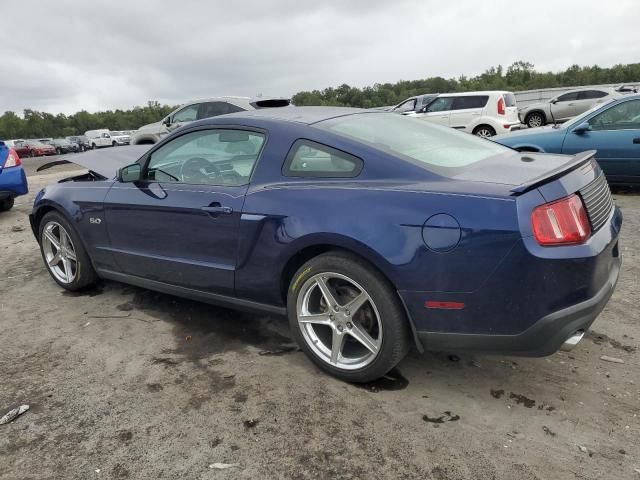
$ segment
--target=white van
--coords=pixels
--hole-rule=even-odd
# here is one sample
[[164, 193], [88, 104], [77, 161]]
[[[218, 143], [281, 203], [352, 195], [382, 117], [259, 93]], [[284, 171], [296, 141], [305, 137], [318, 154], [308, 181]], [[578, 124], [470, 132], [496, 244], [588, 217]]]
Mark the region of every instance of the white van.
[[441, 94], [417, 112], [409, 115], [417, 118], [468, 132], [483, 137], [489, 137], [519, 129], [520, 125], [515, 97], [512, 92], [500, 91], [482, 91], [478, 92], [472, 92]]
[[100, 129], [87, 131], [83, 134], [87, 137], [90, 148], [94, 149], [102, 147], [107, 147], [116, 146], [117, 144], [116, 140], [112, 138], [110, 131], [107, 129]]

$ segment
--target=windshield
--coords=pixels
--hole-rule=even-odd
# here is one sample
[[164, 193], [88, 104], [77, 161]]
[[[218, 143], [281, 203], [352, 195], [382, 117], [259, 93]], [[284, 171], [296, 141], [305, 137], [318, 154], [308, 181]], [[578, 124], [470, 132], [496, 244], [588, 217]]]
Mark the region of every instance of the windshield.
[[601, 108], [605, 105], [607, 105], [615, 100], [613, 97], [601, 103], [597, 104], [590, 109], [574, 118], [566, 123], [562, 124], [560, 128], [570, 128], [578, 125], [583, 122], [583, 119], [590, 115]]
[[490, 141], [446, 127], [431, 124], [419, 119], [386, 113], [367, 113], [339, 117], [320, 122], [314, 125], [342, 135], [350, 137], [393, 155], [438, 168], [456, 168], [465, 167], [493, 156], [509, 152], [508, 148]]

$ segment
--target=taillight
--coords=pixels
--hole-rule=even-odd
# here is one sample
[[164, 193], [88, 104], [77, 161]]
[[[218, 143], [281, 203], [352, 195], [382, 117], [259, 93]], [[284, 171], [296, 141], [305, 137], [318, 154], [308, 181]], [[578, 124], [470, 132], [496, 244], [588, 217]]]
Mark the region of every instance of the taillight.
[[505, 115], [505, 102], [503, 97], [500, 97], [497, 103], [497, 113], [500, 115]]
[[20, 158], [13, 148], [12, 147], [9, 151], [8, 155], [3, 166], [5, 168], [20, 166], [21, 164]]
[[591, 233], [591, 228], [583, 202], [578, 195], [574, 194], [559, 200], [536, 207], [531, 214], [532, 230], [539, 245], [548, 246], [578, 244], [583, 243]]

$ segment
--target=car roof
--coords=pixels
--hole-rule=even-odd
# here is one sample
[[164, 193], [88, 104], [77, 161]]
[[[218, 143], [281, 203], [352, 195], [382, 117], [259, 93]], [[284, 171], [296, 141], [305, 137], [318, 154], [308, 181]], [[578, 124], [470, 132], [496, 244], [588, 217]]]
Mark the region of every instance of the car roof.
[[378, 112], [367, 109], [344, 107], [329, 107], [312, 106], [308, 107], [291, 107], [269, 108], [245, 111], [213, 117], [207, 120], [230, 118], [265, 119], [270, 119], [298, 123], [310, 125], [325, 120], [348, 115], [365, 113], [372, 114], [382, 114], [387, 112], [380, 111]]
[[561, 95], [568, 93], [587, 91], [595, 90], [602, 91], [610, 92], [615, 92], [615, 89], [612, 87], [599, 87], [596, 86], [592, 87], [584, 87], [568, 90], [560, 94]]

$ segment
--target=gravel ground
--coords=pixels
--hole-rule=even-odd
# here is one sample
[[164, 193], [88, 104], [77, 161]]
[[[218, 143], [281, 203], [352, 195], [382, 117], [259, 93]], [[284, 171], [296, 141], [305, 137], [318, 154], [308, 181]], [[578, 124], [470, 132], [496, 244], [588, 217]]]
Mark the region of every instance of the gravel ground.
[[[25, 402], [32, 408], [9, 425], [0, 425], [0, 479], [58, 479], [363, 478], [484, 479], [640, 479], [640, 378], [639, 367], [640, 311], [637, 305], [640, 273], [640, 196], [631, 191], [615, 194], [625, 216], [622, 244], [624, 267], [618, 289], [586, 339], [572, 352], [539, 359], [411, 353], [387, 379], [364, 386], [349, 385], [322, 374], [292, 345], [285, 320], [234, 312], [111, 282], [79, 295], [63, 292], [46, 273], [26, 217], [36, 190], [66, 174], [44, 172], [40, 176], [28, 165], [32, 195], [19, 198], [13, 211], [0, 215], [0, 415]], [[217, 462], [237, 465], [225, 471], [208, 467]], [[624, 363], [608, 363], [599, 358], [604, 355], [622, 359]]]

